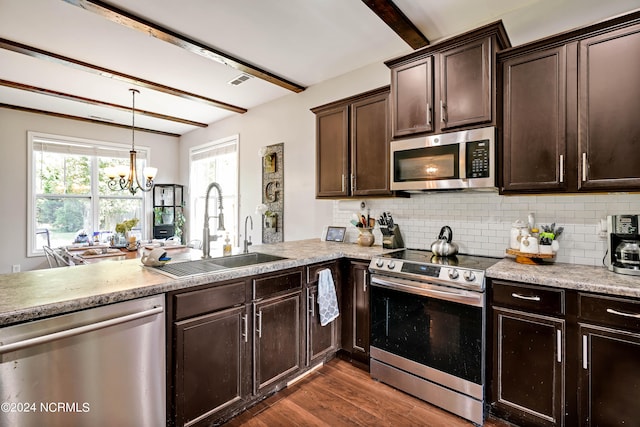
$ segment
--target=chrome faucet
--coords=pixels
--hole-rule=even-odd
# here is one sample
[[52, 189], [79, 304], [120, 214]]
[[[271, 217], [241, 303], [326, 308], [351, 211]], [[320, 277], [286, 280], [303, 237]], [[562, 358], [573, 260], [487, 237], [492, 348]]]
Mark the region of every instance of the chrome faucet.
[[252, 217], [248, 215], [248, 216], [245, 217], [244, 230], [244, 232], [243, 253], [248, 253], [248, 247], [252, 244], [251, 240], [251, 236], [248, 236], [248, 241], [247, 238], [247, 219], [251, 220], [251, 230], [253, 230], [253, 222]]
[[[209, 221], [212, 217], [218, 219], [218, 226], [217, 231], [225, 231], [224, 224], [222, 192], [220, 185], [215, 182], [213, 182], [208, 186], [205, 198], [205, 211], [204, 216], [203, 239], [203, 253], [202, 258], [210, 258], [210, 240], [216, 241], [219, 235], [211, 235], [209, 228]], [[218, 216], [209, 216], [208, 207], [209, 209], [209, 201], [210, 193], [213, 188], [217, 189], [218, 197]]]

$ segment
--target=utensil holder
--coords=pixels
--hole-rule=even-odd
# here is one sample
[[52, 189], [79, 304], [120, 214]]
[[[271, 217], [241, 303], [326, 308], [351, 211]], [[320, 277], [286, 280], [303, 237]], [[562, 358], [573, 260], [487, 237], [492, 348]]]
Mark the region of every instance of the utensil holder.
[[381, 225], [380, 229], [383, 236], [383, 248], [388, 249], [395, 249], [404, 247], [404, 243], [398, 225], [395, 225], [391, 228]]

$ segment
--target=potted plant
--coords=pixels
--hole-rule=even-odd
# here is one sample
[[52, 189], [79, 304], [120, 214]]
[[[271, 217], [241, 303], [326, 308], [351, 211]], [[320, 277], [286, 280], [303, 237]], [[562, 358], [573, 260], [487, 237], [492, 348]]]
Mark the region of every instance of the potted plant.
[[114, 241], [113, 246], [126, 245], [128, 231], [129, 233], [133, 227], [134, 227], [138, 224], [139, 220], [138, 218], [133, 218], [116, 224], [115, 229], [116, 234], [115, 238], [118, 241]]
[[175, 236], [176, 236], [181, 239], [180, 240], [183, 245], [185, 243], [183, 238], [184, 234], [184, 226], [186, 222], [186, 219], [181, 209], [176, 211], [175, 226]]

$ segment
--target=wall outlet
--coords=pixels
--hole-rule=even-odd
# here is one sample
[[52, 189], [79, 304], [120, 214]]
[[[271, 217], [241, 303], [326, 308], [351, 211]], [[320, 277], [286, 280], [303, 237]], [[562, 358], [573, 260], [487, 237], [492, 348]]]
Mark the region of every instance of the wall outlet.
[[20, 264], [14, 264], [16, 265], [12, 265], [12, 273], [19, 273], [21, 271], [21, 267]]
[[598, 237], [602, 240], [606, 240], [608, 236], [608, 232], [607, 219], [605, 218], [601, 218], [603, 219], [600, 219], [597, 225], [597, 233]]

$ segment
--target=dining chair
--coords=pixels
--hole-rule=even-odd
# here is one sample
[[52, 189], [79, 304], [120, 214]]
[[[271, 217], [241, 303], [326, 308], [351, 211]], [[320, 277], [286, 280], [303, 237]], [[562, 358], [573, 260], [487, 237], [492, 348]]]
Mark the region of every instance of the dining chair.
[[43, 239], [46, 240], [46, 246], [51, 246], [50, 239], [50, 234], [49, 229], [45, 228], [39, 228], [35, 230], [36, 237], [41, 236], [43, 236]]
[[202, 241], [197, 239], [195, 239], [188, 242], [187, 247], [195, 249], [202, 249]]
[[50, 268], [69, 266], [73, 265], [60, 254], [49, 246], [44, 244], [43, 249], [48, 263]]

